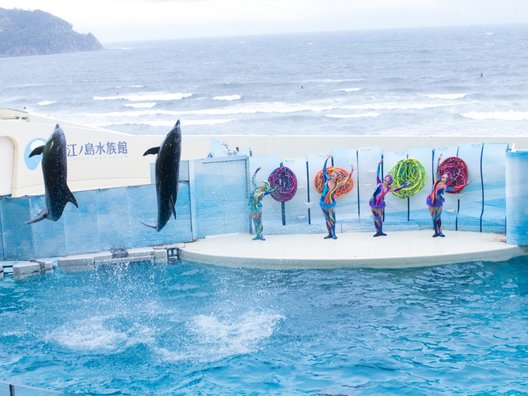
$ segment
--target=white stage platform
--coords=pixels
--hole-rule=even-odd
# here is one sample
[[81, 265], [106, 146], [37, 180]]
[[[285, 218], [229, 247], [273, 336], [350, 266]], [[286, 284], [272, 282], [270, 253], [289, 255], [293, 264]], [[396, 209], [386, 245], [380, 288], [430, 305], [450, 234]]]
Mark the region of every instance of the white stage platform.
[[446, 237], [433, 238], [431, 230], [391, 232], [388, 236], [374, 238], [371, 233], [340, 233], [337, 240], [323, 239], [323, 234], [281, 235], [266, 235], [266, 241], [253, 241], [251, 234], [232, 234], [205, 238], [191, 243], [186, 243], [179, 253], [181, 260], [230, 267], [238, 267], [274, 269], [315, 269], [353, 267], [388, 268], [408, 268], [478, 261], [503, 261], [528, 254], [528, 249], [505, 243], [505, 235], [471, 232], [445, 231]]

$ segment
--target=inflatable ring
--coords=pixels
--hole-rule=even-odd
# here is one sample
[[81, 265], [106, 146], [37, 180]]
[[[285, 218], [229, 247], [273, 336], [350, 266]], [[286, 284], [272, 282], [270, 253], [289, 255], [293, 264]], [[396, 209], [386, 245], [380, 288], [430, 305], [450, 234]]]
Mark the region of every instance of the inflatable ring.
[[[353, 188], [353, 180], [349, 179], [346, 183], [340, 186], [337, 190], [335, 194], [335, 198], [338, 198], [350, 192]], [[341, 182], [349, 177], [349, 172], [341, 168], [337, 167], [327, 167], [327, 173], [336, 172], [338, 173], [337, 182]], [[314, 179], [314, 184], [315, 188], [318, 193], [322, 193], [324, 182], [323, 172], [321, 169], [316, 175]]]
[[453, 190], [446, 190], [446, 192], [452, 194], [456, 193], [460, 193], [468, 183], [468, 168], [465, 162], [461, 159], [457, 157], [449, 157], [442, 162], [439, 167], [441, 175], [447, 172], [451, 175], [451, 179], [447, 182], [447, 186], [453, 188]]
[[270, 194], [276, 201], [281, 202], [285, 202], [291, 200], [294, 196], [297, 190], [297, 179], [293, 171], [287, 167], [282, 166], [277, 168], [269, 175], [268, 180], [270, 184], [270, 188], [273, 189], [278, 186], [277, 190]]
[[398, 188], [407, 182], [407, 186], [397, 191], [392, 192], [394, 195], [400, 198], [406, 198], [414, 195], [422, 189], [426, 183], [427, 175], [426, 169], [422, 163], [415, 159], [399, 160], [388, 173], [393, 177], [393, 183], [392, 188]]

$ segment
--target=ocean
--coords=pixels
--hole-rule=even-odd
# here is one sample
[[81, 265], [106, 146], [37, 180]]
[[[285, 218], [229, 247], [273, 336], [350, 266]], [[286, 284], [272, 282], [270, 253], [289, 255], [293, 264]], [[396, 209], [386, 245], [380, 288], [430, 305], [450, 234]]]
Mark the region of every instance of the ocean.
[[180, 118], [184, 134], [386, 134], [429, 135], [525, 135], [528, 129], [528, 25], [511, 25], [315, 33], [120, 43], [106, 43], [104, 51], [25, 57], [0, 58], [0, 107], [20, 109], [60, 119], [135, 134], [165, 134]]

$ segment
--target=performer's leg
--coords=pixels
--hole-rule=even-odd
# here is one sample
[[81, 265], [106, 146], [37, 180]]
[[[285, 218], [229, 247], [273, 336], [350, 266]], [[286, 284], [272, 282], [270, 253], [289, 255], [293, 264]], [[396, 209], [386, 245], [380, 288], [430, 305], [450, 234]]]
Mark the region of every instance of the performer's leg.
[[331, 234], [333, 239], [337, 239], [337, 237], [335, 231], [335, 226], [336, 222], [335, 211], [334, 209], [330, 209], [329, 212], [331, 220]]
[[382, 236], [386, 236], [386, 234], [382, 232], [383, 222], [383, 211], [385, 210], [378, 208], [372, 208], [372, 212], [374, 219], [374, 223], [376, 230], [376, 234], [372, 235], [375, 237]]
[[441, 220], [442, 206], [440, 206], [436, 208], [436, 227], [438, 231], [438, 236], [442, 237], [446, 237], [445, 236], [442, 231], [442, 222]]
[[257, 240], [265, 240], [262, 236], [263, 227], [261, 219], [262, 215], [262, 212], [253, 212], [252, 214], [252, 218], [255, 230], [256, 236], [252, 239]]
[[325, 222], [328, 233], [324, 238], [324, 239], [328, 239], [333, 237], [332, 232], [332, 209], [328, 208], [321, 208], [325, 219]]
[[437, 237], [439, 235], [438, 233], [436, 219], [436, 208], [431, 206], [429, 206], [429, 210], [433, 224], [434, 229], [434, 233], [433, 237]]

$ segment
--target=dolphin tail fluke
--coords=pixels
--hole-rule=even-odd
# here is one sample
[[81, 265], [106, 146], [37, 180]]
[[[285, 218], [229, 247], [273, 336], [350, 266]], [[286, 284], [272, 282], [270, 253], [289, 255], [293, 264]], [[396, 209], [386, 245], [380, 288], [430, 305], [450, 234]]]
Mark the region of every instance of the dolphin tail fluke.
[[144, 152], [143, 156], [145, 156], [151, 154], [158, 154], [160, 150], [160, 146], [151, 148]]
[[31, 157], [35, 155], [39, 155], [43, 153], [45, 146], [43, 145], [41, 145], [32, 150], [30, 154], [29, 153], [29, 157]]
[[150, 228], [152, 228], [158, 231], [159, 231], [157, 226], [156, 225], [152, 225], [142, 222], [140, 223]]
[[47, 210], [42, 210], [38, 215], [31, 219], [26, 222], [25, 224], [32, 224], [40, 221], [46, 218], [47, 218], [48, 213]]

